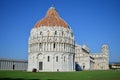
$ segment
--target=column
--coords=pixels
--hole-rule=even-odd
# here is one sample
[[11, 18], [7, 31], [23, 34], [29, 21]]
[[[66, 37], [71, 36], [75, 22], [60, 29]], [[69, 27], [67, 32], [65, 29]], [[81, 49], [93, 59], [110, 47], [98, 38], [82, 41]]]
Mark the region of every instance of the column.
[[4, 70], [4, 61], [2, 61], [2, 70]]
[[49, 51], [50, 50], [51, 52], [51, 42], [48, 44], [50, 44], [49, 48], [50, 47]]
[[45, 51], [47, 51], [47, 42], [45, 42]]
[[51, 44], [51, 51], [53, 51], [53, 41]]
[[8, 70], [8, 61], [6, 61], [6, 70]]
[[42, 42], [42, 51], [44, 51], [44, 42]]
[[0, 70], [2, 70], [2, 59], [0, 62]]
[[3, 61], [1, 59], [1, 70], [3, 70], [2, 65], [3, 65]]

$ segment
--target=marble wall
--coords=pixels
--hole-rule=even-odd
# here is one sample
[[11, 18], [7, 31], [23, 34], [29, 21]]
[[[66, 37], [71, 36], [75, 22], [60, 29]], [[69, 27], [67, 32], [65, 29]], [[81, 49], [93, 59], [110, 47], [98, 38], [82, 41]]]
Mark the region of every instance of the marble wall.
[[0, 62], [0, 70], [27, 70], [27, 68], [28, 62], [26, 60], [22, 60], [8, 59], [2, 59], [1, 57]]

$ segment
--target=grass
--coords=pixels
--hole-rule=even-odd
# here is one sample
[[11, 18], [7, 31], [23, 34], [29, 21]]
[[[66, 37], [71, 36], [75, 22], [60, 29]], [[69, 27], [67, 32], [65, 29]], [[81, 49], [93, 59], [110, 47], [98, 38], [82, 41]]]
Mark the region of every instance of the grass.
[[107, 71], [88, 71], [72, 72], [39, 72], [33, 73], [33, 72], [17, 71], [0, 71], [0, 80], [120, 80], [120, 71], [109, 70]]

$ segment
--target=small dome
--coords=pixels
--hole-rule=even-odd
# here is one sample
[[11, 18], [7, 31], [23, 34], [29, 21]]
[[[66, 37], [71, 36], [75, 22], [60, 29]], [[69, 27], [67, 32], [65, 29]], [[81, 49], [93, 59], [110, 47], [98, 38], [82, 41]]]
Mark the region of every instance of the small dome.
[[34, 27], [36, 28], [46, 26], [52, 26], [50, 27], [55, 26], [59, 26], [67, 28], [69, 28], [69, 27], [65, 21], [61, 18], [59, 16], [55, 8], [54, 7], [50, 7], [46, 14], [45, 18], [44, 18], [36, 23]]

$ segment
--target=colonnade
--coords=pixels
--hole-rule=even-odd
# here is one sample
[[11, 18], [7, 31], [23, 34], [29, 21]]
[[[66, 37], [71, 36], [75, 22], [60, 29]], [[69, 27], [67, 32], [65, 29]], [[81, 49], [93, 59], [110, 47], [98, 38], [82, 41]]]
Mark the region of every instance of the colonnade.
[[2, 59], [1, 57], [0, 62], [0, 70], [27, 70], [27, 66], [28, 64], [27, 60], [17, 60], [13, 59], [15, 60], [11, 59]]

